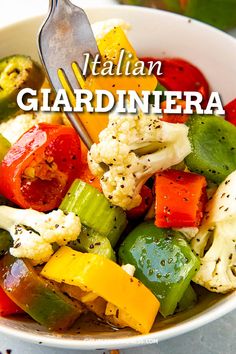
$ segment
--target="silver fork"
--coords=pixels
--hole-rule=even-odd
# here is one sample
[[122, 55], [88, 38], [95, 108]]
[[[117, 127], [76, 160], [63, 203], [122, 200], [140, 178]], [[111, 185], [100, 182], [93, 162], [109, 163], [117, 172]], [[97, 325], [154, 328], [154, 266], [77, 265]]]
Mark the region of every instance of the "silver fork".
[[[72, 63], [76, 63], [81, 72], [83, 69], [85, 58], [83, 53], [89, 53], [91, 58], [95, 57], [99, 52], [89, 21], [84, 11], [80, 8], [74, 5], [68, 0], [50, 0], [50, 8], [48, 16], [41, 28], [38, 37], [38, 48], [40, 57], [52, 86], [56, 92], [63, 87], [58, 75], [58, 69], [62, 71], [67, 82], [71, 90], [81, 88], [72, 68]], [[69, 120], [87, 147], [90, 148], [93, 142], [76, 113], [65, 112]]]

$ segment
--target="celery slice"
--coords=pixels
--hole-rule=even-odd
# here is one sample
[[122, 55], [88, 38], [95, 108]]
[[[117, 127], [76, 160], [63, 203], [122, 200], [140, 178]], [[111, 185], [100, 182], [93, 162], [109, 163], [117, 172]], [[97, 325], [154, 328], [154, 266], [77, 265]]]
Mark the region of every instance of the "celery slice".
[[71, 242], [67, 245], [74, 249], [78, 251], [98, 254], [115, 261], [115, 253], [111, 246], [110, 242], [107, 237], [101, 235], [97, 232], [85, 226], [82, 226], [81, 232], [77, 240]]
[[114, 247], [127, 224], [126, 214], [120, 207], [114, 206], [110, 203], [102, 193], [92, 186], [78, 179], [73, 182], [73, 183], [63, 200], [59, 208], [67, 212], [73, 212], [79, 216], [82, 224], [97, 232], [103, 236], [107, 237], [110, 242], [112, 247]]

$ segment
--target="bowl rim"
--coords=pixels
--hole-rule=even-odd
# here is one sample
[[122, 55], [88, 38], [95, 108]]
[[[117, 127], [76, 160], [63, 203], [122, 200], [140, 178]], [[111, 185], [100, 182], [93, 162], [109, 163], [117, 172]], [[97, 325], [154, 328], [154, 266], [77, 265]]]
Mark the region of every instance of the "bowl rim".
[[[236, 309], [236, 291], [231, 294], [224, 299], [223, 298], [220, 304], [215, 304], [209, 309], [205, 310], [201, 313], [168, 328], [144, 335], [136, 334], [131, 337], [124, 337], [116, 339], [94, 339], [90, 338], [80, 339], [59, 338], [56, 336], [44, 336], [39, 333], [29, 333], [21, 329], [13, 328], [6, 324], [0, 323], [0, 332], [14, 337], [27, 342], [41, 344], [50, 347], [54, 347], [67, 349], [88, 350], [98, 349], [102, 350], [109, 349], [134, 347], [157, 343], [180, 335], [189, 332], [207, 324], [219, 318]], [[174, 18], [178, 17], [182, 21], [189, 21], [189, 18], [181, 15], [162, 10], [149, 8], [125, 5], [114, 4], [112, 5], [105, 5], [82, 7], [87, 11], [106, 10], [111, 10], [115, 8], [121, 8], [125, 11], [151, 13], [155, 12], [161, 15]], [[236, 39], [230, 35], [214, 27], [191, 18], [191, 22], [195, 26], [204, 28], [208, 31], [214, 32], [232, 42], [236, 49]], [[21, 25], [26, 25], [42, 18], [46, 13], [42, 13], [39, 15], [25, 18], [0, 28], [0, 36], [3, 31], [13, 30]]]
[[74, 339], [43, 336], [41, 333], [28, 333], [23, 330], [9, 327], [8, 325], [0, 324], [0, 332], [14, 337], [27, 342], [41, 344], [50, 347], [54, 347], [67, 349], [92, 350], [102, 350], [118, 348], [119, 349], [142, 346], [150, 344], [156, 344], [160, 342], [183, 334], [194, 330], [207, 324], [219, 318], [236, 309], [236, 294], [235, 292], [230, 295], [230, 299], [223, 299], [223, 304], [215, 305], [209, 310], [202, 314], [198, 315], [194, 318], [186, 320], [167, 329], [161, 330], [156, 332], [143, 335], [137, 334], [131, 337], [115, 339]]

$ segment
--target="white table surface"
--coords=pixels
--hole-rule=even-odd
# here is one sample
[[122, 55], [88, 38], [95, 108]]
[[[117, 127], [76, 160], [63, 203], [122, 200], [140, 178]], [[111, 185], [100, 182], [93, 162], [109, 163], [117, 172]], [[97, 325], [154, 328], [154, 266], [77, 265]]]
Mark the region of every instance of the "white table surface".
[[[120, 354], [198, 354], [236, 354], [236, 337], [235, 333], [236, 323], [236, 311], [235, 311], [212, 323], [192, 332], [155, 345], [151, 345], [139, 348], [122, 350]], [[48, 0], [0, 0], [0, 28], [19, 20], [36, 15], [46, 13], [48, 6]], [[0, 334], [0, 354], [15, 354], [72, 354], [77, 353], [103, 354], [105, 351], [79, 351], [50, 348], [38, 345], [30, 344], [2, 334]], [[76, 4], [90, 6], [94, 4], [98, 5], [115, 3], [115, 0], [71, 0]], [[236, 37], [236, 29], [230, 33]]]

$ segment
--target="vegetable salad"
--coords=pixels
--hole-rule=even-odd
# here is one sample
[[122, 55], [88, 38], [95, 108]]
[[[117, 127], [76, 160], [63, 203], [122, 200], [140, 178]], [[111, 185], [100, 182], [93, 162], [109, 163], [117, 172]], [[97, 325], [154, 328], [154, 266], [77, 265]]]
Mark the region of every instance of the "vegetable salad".
[[[236, 290], [236, 99], [225, 106], [225, 117], [181, 114], [145, 114], [140, 111], [136, 114], [119, 113], [115, 110], [109, 114], [94, 113], [94, 119], [86, 112], [81, 113], [80, 118], [94, 142], [89, 152], [69, 123], [63, 113], [21, 112], [16, 103], [17, 94], [25, 86], [37, 90], [48, 85], [42, 68], [29, 57], [22, 54], [0, 59], [0, 287], [0, 315], [4, 316], [28, 314], [36, 321], [51, 331], [68, 330], [81, 315], [91, 312], [115, 328], [129, 327], [143, 334], [150, 331], [158, 313], [166, 317], [193, 307], [198, 300], [199, 285], [212, 292], [223, 293]], [[118, 76], [110, 78], [99, 76], [89, 76], [85, 82], [85, 88], [93, 91], [100, 88], [113, 92], [117, 89], [130, 89], [155, 91], [199, 91], [203, 96], [202, 108], [206, 105], [211, 90], [207, 80], [198, 68], [183, 59], [175, 58], [140, 58], [148, 68], [149, 59], [162, 61], [163, 75], [158, 77]], [[116, 62], [121, 48], [132, 54], [134, 62], [139, 59], [127, 37], [129, 25], [121, 20], [114, 19], [92, 25], [102, 58]], [[184, 108], [185, 102], [178, 99], [177, 104]], [[163, 108], [166, 104], [163, 94], [162, 101]]]

